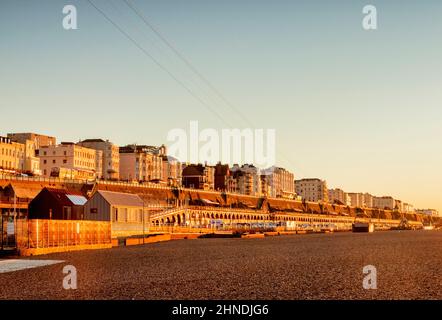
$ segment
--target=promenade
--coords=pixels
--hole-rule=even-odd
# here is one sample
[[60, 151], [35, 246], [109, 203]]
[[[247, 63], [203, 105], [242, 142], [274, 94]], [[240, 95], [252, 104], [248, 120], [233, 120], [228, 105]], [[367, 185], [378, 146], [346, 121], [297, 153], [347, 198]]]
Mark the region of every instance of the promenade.
[[[99, 250], [51, 254], [30, 259], [55, 260], [64, 262], [37, 268], [0, 274], [0, 299], [442, 299], [442, 287], [440, 265], [442, 258], [442, 231], [386, 231], [369, 234], [339, 233], [270, 237], [262, 239], [202, 239], [171, 241], [146, 245]], [[365, 290], [362, 286], [363, 275], [362, 268], [367, 265], [373, 265], [377, 268], [378, 290]], [[62, 284], [64, 276], [62, 270], [65, 265], [74, 265], [78, 273], [78, 290], [64, 290]]]

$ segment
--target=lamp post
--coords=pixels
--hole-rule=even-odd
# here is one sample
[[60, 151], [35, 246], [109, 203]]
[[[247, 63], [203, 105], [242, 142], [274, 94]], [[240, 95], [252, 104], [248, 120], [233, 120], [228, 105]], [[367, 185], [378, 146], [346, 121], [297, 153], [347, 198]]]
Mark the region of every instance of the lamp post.
[[143, 198], [142, 200], [143, 204], [142, 217], [143, 233], [143, 245], [145, 242], [145, 202]]

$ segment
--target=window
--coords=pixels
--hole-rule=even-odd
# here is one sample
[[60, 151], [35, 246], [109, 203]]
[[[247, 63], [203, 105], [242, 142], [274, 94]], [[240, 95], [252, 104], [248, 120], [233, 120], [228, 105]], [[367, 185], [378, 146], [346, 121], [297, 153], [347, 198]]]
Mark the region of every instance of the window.
[[47, 164], [47, 160], [43, 160], [43, 163], [46, 164]]
[[52, 159], [52, 163], [55, 164], [56, 162], [55, 158], [53, 161]]
[[63, 163], [66, 164], [67, 162], [66, 158], [65, 160], [64, 158]]

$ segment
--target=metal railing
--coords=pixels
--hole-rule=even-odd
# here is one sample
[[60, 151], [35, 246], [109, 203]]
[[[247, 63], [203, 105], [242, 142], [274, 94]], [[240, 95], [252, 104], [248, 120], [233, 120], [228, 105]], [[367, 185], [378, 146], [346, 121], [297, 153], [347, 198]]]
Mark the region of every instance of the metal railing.
[[111, 224], [108, 222], [67, 220], [22, 219], [17, 221], [16, 228], [17, 248], [46, 248], [91, 245], [111, 244]]

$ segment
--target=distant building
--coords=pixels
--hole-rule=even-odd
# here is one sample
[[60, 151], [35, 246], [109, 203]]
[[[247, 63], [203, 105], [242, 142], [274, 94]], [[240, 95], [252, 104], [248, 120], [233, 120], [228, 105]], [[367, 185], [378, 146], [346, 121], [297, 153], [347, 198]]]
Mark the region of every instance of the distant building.
[[211, 166], [199, 164], [191, 164], [185, 166], [182, 172], [182, 185], [187, 188], [190, 188], [206, 190], [214, 190], [215, 176], [214, 177], [215, 171], [215, 167]]
[[45, 188], [29, 203], [29, 219], [43, 219], [66, 220], [78, 220], [83, 219], [83, 214], [84, 210], [83, 207], [87, 200], [83, 195], [66, 191], [68, 190], [60, 189]]
[[120, 159], [120, 179], [123, 180], [148, 181], [159, 181], [163, 180], [163, 160], [162, 156], [164, 156], [163, 149], [162, 147], [156, 147], [140, 145], [129, 145], [124, 147], [119, 147]]
[[333, 204], [347, 205], [347, 206], [351, 205], [351, 201], [349, 195], [345, 192], [342, 190], [338, 188], [334, 189], [329, 189], [328, 192], [328, 201]]
[[14, 142], [9, 138], [5, 137], [0, 137], [0, 172], [6, 173], [15, 174], [21, 173], [25, 171], [25, 144]]
[[324, 202], [322, 203], [328, 202], [328, 190], [326, 181], [315, 178], [306, 178], [308, 179], [295, 180], [295, 186], [296, 194], [302, 197], [302, 199], [307, 201], [314, 202]]
[[365, 202], [365, 197], [363, 193], [348, 193], [348, 195], [350, 199], [350, 205], [354, 207], [359, 207], [361, 208], [366, 207]]
[[101, 165], [102, 171], [101, 175], [103, 179], [110, 180], [119, 180], [120, 160], [119, 147], [108, 140], [96, 139], [87, 139], [78, 143], [78, 145], [91, 149], [102, 152], [102, 163]]
[[394, 203], [394, 209], [399, 211], [402, 212], [403, 212], [403, 205], [401, 200], [396, 200], [395, 198]]
[[7, 136], [13, 141], [25, 144], [26, 141], [29, 140], [33, 142], [36, 150], [38, 151], [41, 147], [48, 146], [55, 146], [56, 144], [56, 138], [51, 136], [44, 135], [33, 133], [9, 133]]
[[373, 196], [373, 208], [383, 209], [392, 210], [395, 208], [395, 200], [390, 196], [385, 196], [379, 197], [375, 196], [374, 198]]
[[229, 170], [232, 172], [233, 176], [236, 181], [236, 192], [241, 194], [253, 196], [260, 196], [261, 194], [262, 187], [260, 179], [261, 179], [259, 169], [253, 165], [249, 164], [245, 164], [240, 167], [236, 164]]
[[364, 203], [365, 207], [369, 208], [373, 208], [373, 197], [374, 199], [373, 195], [372, 195], [368, 193], [364, 193], [363, 197], [364, 199]]
[[283, 168], [274, 166], [272, 167], [261, 171], [261, 185], [262, 193], [270, 197], [286, 198], [293, 199], [295, 196], [295, 191], [294, 174]]
[[181, 162], [177, 159], [173, 157], [164, 155], [163, 155], [161, 156], [160, 156], [162, 160], [162, 181], [166, 182], [168, 186], [173, 186], [177, 187], [181, 186], [182, 180], [182, 166]]
[[69, 142], [63, 142], [59, 145], [53, 146], [47, 146], [41, 147], [39, 151], [40, 164], [44, 177], [54, 177], [76, 179], [92, 179], [101, 178], [102, 174], [102, 151], [98, 151]]
[[228, 164], [222, 164], [219, 162], [215, 165], [214, 180], [214, 186], [215, 190], [223, 192], [236, 192], [236, 181], [233, 176]]
[[23, 154], [19, 152], [20, 158], [20, 169], [18, 169], [18, 172], [34, 176], [38, 176], [41, 175], [40, 164], [38, 157], [36, 156], [37, 152], [36, 147], [36, 143], [32, 140], [24, 139], [25, 135], [16, 136], [12, 134], [8, 134], [8, 138], [3, 138], [3, 140], [10, 139], [11, 144], [16, 144], [14, 145], [21, 144], [20, 149], [25, 151]]
[[403, 203], [402, 210], [405, 213], [413, 213], [415, 212], [414, 207], [412, 204], [408, 203]]
[[415, 213], [430, 216], [436, 216], [436, 217], [440, 216], [439, 212], [437, 210], [433, 209], [417, 209], [416, 208]]

